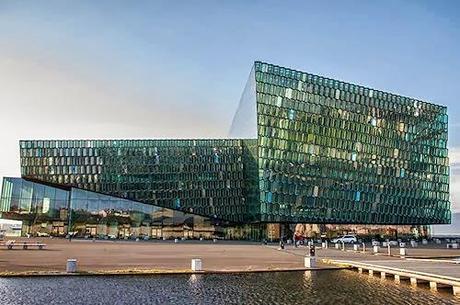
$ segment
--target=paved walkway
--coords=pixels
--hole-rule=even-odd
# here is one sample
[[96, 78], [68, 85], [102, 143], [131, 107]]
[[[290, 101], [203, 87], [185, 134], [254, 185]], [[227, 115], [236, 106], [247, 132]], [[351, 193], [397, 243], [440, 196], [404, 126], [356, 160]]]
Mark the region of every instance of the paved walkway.
[[[446, 244], [440, 245], [419, 246], [415, 248], [410, 247], [410, 246], [406, 248], [406, 257], [421, 258], [460, 258], [460, 249], [447, 249]], [[318, 252], [322, 251], [334, 256], [340, 256], [339, 252], [344, 252], [336, 249], [334, 247], [330, 247], [326, 250], [320, 249]], [[391, 254], [395, 256], [399, 256], [399, 247], [392, 246], [391, 249]], [[386, 247], [380, 247], [379, 254], [387, 256], [388, 250]], [[351, 252], [355, 253], [352, 245], [345, 245], [346, 252]], [[372, 254], [372, 248], [370, 244], [366, 244], [366, 254]], [[360, 247], [360, 253], [363, 248]]]
[[[138, 241], [105, 241], [75, 240], [71, 242], [63, 239], [41, 239], [24, 239], [20, 241], [34, 242], [39, 240], [47, 244], [47, 250], [24, 250], [20, 249], [8, 250], [4, 246], [0, 248], [0, 271], [9, 272], [48, 271], [56, 272], [65, 270], [66, 260], [70, 258], [78, 259], [78, 270], [83, 271], [116, 271], [142, 269], [147, 270], [170, 270], [181, 271], [190, 270], [191, 258], [201, 258], [203, 262], [203, 268], [208, 271], [246, 271], [283, 270], [305, 270], [303, 258], [286, 251], [281, 251], [256, 243], [219, 241], [215, 243], [208, 241], [181, 241], [177, 244], [172, 241]], [[319, 263], [318, 268], [330, 268], [335, 266]]]
[[[452, 288], [452, 292], [456, 295], [460, 295], [460, 265], [457, 260], [449, 259], [432, 259], [410, 258], [402, 258], [398, 255], [391, 255], [380, 253], [376, 255], [369, 253], [356, 253], [353, 251], [344, 251], [332, 249], [325, 250], [321, 249], [318, 256], [332, 264], [345, 266], [349, 266], [386, 273], [387, 275], [402, 276], [409, 278], [416, 283], [420, 280], [423, 281], [429, 281], [430, 285], [430, 289], [436, 289], [441, 285], [447, 285]], [[440, 248], [436, 249], [418, 248], [411, 251], [418, 256], [427, 256], [427, 252], [436, 256], [441, 254], [446, 255], [445, 250], [449, 251], [449, 255], [457, 258], [460, 250], [454, 249], [444, 249]]]
[[[431, 274], [443, 277], [448, 277], [453, 278], [460, 281], [460, 265], [456, 264], [431, 262], [427, 262], [422, 260], [412, 261], [414, 260], [406, 260], [400, 259], [396, 260], [367, 260], [363, 263], [370, 264], [377, 266], [393, 268], [402, 269], [409, 271], [425, 273]], [[346, 260], [349, 261], [354, 261], [358, 262], [358, 260]]]
[[[61, 272], [65, 270], [66, 260], [70, 258], [78, 259], [78, 270], [89, 272], [103, 271], [124, 272], [135, 270], [166, 271], [183, 272], [190, 271], [190, 263], [192, 258], [201, 258], [203, 262], [203, 267], [206, 271], [219, 272], [266, 271], [304, 270], [304, 258], [308, 251], [307, 247], [295, 248], [288, 244], [284, 250], [279, 251], [277, 245], [264, 246], [259, 243], [219, 241], [215, 243], [208, 241], [181, 241], [177, 243], [170, 241], [105, 241], [73, 240], [39, 238], [41, 239], [17, 239], [18, 242], [23, 241], [32, 242], [41, 241], [47, 244], [47, 250], [7, 250], [4, 246], [0, 248], [0, 272]], [[316, 248], [317, 268], [331, 268], [335, 266], [321, 261], [342, 260], [366, 263], [381, 264], [390, 267], [404, 268], [454, 277], [460, 279], [460, 265], [455, 264], [450, 261], [442, 262], [427, 260], [422, 261], [418, 260], [402, 259], [398, 256], [387, 256], [384, 250], [378, 255], [372, 255], [369, 246], [366, 253], [357, 253], [350, 250], [344, 251], [333, 249], [324, 249]], [[418, 256], [437, 256], [460, 257], [460, 249], [444, 249], [439, 247], [434, 249], [424, 248], [408, 249], [409, 255]], [[393, 254], [397, 254], [395, 248]]]
[[[316, 254], [317, 258], [332, 261], [353, 262], [370, 264], [377, 266], [402, 269], [409, 271], [427, 273], [441, 276], [450, 277], [460, 282], [460, 264], [453, 260], [443, 259], [402, 258], [399, 255], [399, 248], [395, 249], [391, 252], [393, 256], [388, 256], [386, 251], [375, 255], [368, 249], [365, 253], [359, 252], [355, 252], [349, 249], [344, 251], [328, 248], [330, 249], [317, 249]], [[411, 248], [407, 250], [414, 257], [460, 257], [460, 249], [446, 249], [438, 247], [436, 248]], [[289, 247], [286, 251], [295, 255], [300, 256], [305, 255], [306, 248], [297, 248]]]
[[[320, 258], [352, 259], [365, 260], [384, 260], [393, 259], [398, 260], [400, 259], [399, 252], [399, 248], [392, 248], [391, 251], [392, 256], [387, 256], [387, 249], [381, 250], [378, 255], [373, 255], [371, 247], [367, 247], [365, 253], [353, 251], [351, 247], [347, 247], [345, 252], [334, 248], [324, 249], [316, 247], [316, 256]], [[433, 249], [427, 248], [408, 248], [406, 252], [408, 258], [448, 258], [446, 259], [460, 258], [460, 249], [451, 249], [437, 248]], [[286, 247], [286, 251], [297, 255], [305, 255], [308, 251], [306, 247], [296, 248], [290, 246]], [[270, 246], [274, 249], [278, 248], [275, 246]]]

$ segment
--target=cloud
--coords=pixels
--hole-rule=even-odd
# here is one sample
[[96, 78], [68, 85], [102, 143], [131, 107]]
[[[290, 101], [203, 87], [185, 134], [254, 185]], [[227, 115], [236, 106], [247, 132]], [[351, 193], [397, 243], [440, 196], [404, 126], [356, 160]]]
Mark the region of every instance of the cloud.
[[2, 127], [0, 131], [0, 138], [2, 145], [0, 149], [0, 179], [4, 176], [20, 176], [18, 140], [23, 139], [81, 139], [146, 138], [217, 138], [226, 135], [229, 123], [217, 114], [218, 104], [205, 107], [189, 107], [175, 93], [177, 88], [172, 88], [169, 96], [158, 92], [140, 92], [130, 89], [132, 84], [128, 82], [120, 83], [109, 78], [101, 80], [98, 76], [81, 75], [76, 70], [56, 63], [49, 59], [36, 60], [32, 57], [12, 55], [0, 49], [0, 120]]
[[458, 212], [460, 211], [460, 147], [459, 147], [449, 149], [450, 172], [450, 198], [453, 211]]
[[453, 148], [449, 149], [449, 158], [451, 170], [453, 168], [460, 169], [460, 147], [456, 148]]

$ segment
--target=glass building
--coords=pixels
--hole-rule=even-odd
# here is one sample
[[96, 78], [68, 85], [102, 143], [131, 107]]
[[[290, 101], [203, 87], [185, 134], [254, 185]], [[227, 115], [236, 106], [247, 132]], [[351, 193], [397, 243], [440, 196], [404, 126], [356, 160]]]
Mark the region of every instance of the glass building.
[[0, 208], [3, 218], [24, 220], [25, 231], [36, 232], [44, 229], [57, 235], [75, 231], [83, 235], [167, 237], [182, 235], [237, 237], [250, 235], [255, 238], [265, 236], [268, 224], [281, 223], [424, 225], [450, 223], [449, 178], [447, 139], [447, 108], [430, 103], [257, 61], [252, 69], [231, 127], [229, 139], [151, 140], [34, 140], [20, 141], [21, 178], [4, 178]]
[[200, 140], [102, 140], [20, 141], [21, 173], [24, 178], [36, 181], [42, 181], [58, 185], [65, 185], [141, 202], [191, 213], [239, 222], [248, 220], [248, 212], [243, 188], [245, 177], [243, 162], [243, 140]]
[[257, 138], [257, 164], [260, 195], [258, 199], [261, 222], [404, 224], [450, 223], [449, 178], [447, 139], [447, 108], [430, 103], [311, 74], [256, 61], [252, 70], [231, 128], [231, 136]]
[[3, 188], [0, 199], [0, 208], [2, 212], [2, 218], [22, 221], [22, 235], [43, 236], [64, 236], [73, 231], [77, 237], [122, 238], [166, 239], [175, 238], [217, 238], [236, 239], [244, 238], [259, 239], [263, 237], [262, 226], [254, 225], [238, 225], [212, 217], [204, 217], [189, 213], [111, 196], [72, 187], [57, 187], [33, 182], [20, 178], [7, 178], [3, 182]]

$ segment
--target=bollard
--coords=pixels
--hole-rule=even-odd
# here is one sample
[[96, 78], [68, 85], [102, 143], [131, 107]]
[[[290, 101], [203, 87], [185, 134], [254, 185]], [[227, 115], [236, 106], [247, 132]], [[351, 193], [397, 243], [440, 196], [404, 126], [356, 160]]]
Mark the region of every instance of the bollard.
[[326, 247], [324, 248], [328, 249], [328, 241], [326, 239], [325, 243]]
[[356, 252], [359, 251], [359, 245], [358, 244], [354, 244], [353, 246], [353, 250]]
[[362, 246], [362, 250], [363, 248], [362, 252], [365, 253], [366, 247], [365, 243], [363, 241]]
[[192, 271], [202, 271], [202, 260], [200, 259], [192, 259], [191, 262], [191, 267]]
[[391, 248], [390, 243], [388, 243], [387, 248], [387, 252], [388, 256], [391, 256]]
[[213, 240], [213, 243], [216, 243], [217, 241], [217, 239], [215, 237]]
[[406, 248], [401, 247], [400, 250], [400, 256], [404, 257], [405, 255], [406, 257]]
[[66, 272], [69, 273], [73, 273], [77, 272], [77, 259], [68, 259], [67, 261], [66, 268]]
[[373, 247], [373, 253], [375, 254], [379, 253], [380, 247], [376, 245], [374, 246]]
[[413, 247], [417, 247], [417, 242], [413, 240], [410, 241], [411, 247], [415, 248]]
[[305, 256], [304, 259], [304, 266], [307, 268], [315, 268], [316, 264], [316, 260], [315, 257], [309, 256]]
[[176, 237], [174, 240], [174, 243], [178, 243], [178, 239]]
[[323, 242], [321, 244], [322, 249], [326, 249], [326, 244], [327, 243]]
[[284, 243], [282, 239], [281, 238], [279, 242], [279, 246], [278, 250], [284, 250], [284, 247], [285, 249]]
[[345, 244], [342, 240], [342, 251], [345, 251]]
[[201, 236], [199, 240], [202, 241], [203, 241], [203, 238]]
[[335, 248], [338, 249], [340, 248], [340, 246], [338, 242], [335, 244]]
[[309, 255], [310, 257], [314, 257], [315, 255], [315, 247], [313, 244], [309, 246]]

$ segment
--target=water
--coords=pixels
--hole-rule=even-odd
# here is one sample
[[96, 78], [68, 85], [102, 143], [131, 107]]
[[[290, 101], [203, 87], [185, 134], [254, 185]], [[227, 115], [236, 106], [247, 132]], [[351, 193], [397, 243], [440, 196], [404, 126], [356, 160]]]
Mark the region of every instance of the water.
[[410, 304], [460, 304], [460, 300], [447, 293], [434, 293], [422, 288], [412, 288], [406, 284], [398, 285], [389, 280], [383, 281], [376, 277], [372, 278], [349, 270], [336, 271], [259, 273], [246, 274], [139, 276], [97, 277], [48, 277], [26, 278], [0, 278], [0, 304], [16, 305], [39, 304], [112, 304], [190, 304], [217, 305], [242, 304], [249, 305], [264, 304], [284, 305], [301, 304], [365, 304], [369, 305]]

